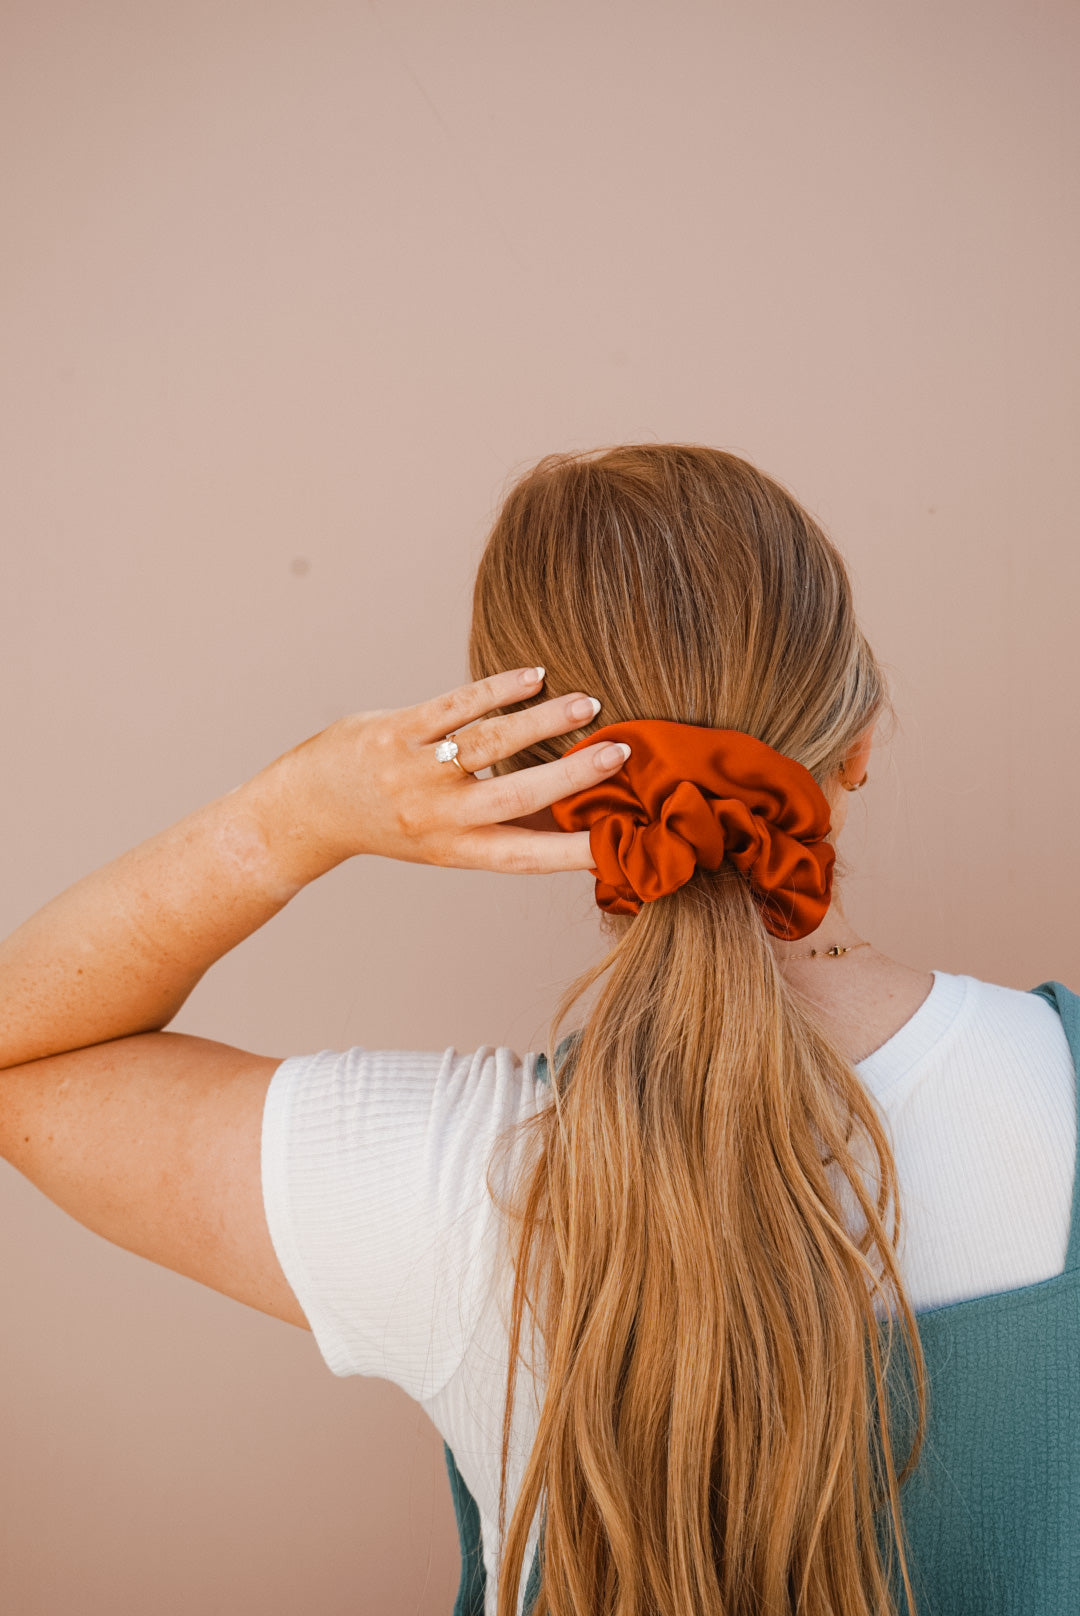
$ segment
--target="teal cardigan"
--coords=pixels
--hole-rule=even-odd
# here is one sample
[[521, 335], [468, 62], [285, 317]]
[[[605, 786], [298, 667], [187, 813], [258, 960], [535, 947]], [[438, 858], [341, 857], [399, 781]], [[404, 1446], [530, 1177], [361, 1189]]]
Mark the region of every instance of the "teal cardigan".
[[[1077, 1616], [1080, 1611], [1080, 1195], [1080, 1152], [1078, 1148], [1068, 1245], [1063, 1272], [1043, 1281], [926, 1310], [916, 1315], [929, 1381], [927, 1434], [918, 1466], [900, 1493], [918, 1616]], [[461, 1477], [448, 1444], [444, 1446], [461, 1545], [462, 1573], [453, 1616], [483, 1616], [486, 1580], [478, 1508]], [[1058, 1012], [1080, 1075], [1080, 996], [1054, 980], [1034, 987]], [[531, 1613], [541, 1579], [538, 1547], [525, 1589], [524, 1615]], [[900, 1616], [911, 1616], [898, 1578], [893, 1593]], [[547, 1081], [546, 1058], [538, 1056], [538, 1076]], [[900, 1426], [897, 1452], [907, 1452]], [[559, 1043], [556, 1062], [573, 1035]]]

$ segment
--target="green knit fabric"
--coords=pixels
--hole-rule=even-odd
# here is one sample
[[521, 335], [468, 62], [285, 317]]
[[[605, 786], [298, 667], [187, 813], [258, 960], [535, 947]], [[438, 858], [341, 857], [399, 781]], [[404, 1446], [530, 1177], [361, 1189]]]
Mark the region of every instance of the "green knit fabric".
[[482, 1533], [478, 1507], [459, 1472], [450, 1446], [444, 1442], [444, 1450], [458, 1530], [462, 1564], [458, 1591], [453, 1609], [453, 1616], [484, 1616], [486, 1574], [482, 1552]]
[[[1080, 1153], [1078, 1149], [1068, 1246], [1063, 1273], [1030, 1285], [922, 1311], [916, 1317], [928, 1373], [928, 1421], [922, 1456], [901, 1497], [917, 1616], [1080, 1616], [1080, 1194]], [[483, 1616], [485, 1584], [479, 1515], [448, 1446], [444, 1446], [458, 1520], [464, 1571], [453, 1616]], [[1059, 1011], [1077, 1070], [1078, 1116], [1080, 1112], [1080, 995], [1051, 980], [1033, 989]], [[899, 1456], [907, 1453], [905, 1382], [890, 1373], [890, 1426]], [[540, 1551], [536, 1551], [526, 1586], [524, 1612], [530, 1616], [540, 1582]], [[897, 1576], [893, 1592], [899, 1616], [912, 1616]], [[538, 1056], [537, 1075], [548, 1081], [546, 1058]], [[556, 1049], [556, 1065], [575, 1034], [570, 1034]]]

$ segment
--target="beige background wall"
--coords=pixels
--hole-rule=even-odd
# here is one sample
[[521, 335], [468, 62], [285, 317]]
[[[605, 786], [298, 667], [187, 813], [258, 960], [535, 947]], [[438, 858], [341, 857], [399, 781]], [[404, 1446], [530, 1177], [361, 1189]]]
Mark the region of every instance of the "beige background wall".
[[[1076, 603], [1078, 9], [1070, 3], [796, 4], [483, 0], [189, 0], [7, 1], [0, 8], [0, 528], [3, 781], [0, 924], [5, 931], [77, 876], [230, 786], [343, 710], [411, 702], [462, 682], [471, 569], [506, 478], [547, 450], [633, 439], [688, 439], [732, 448], [783, 479], [825, 523], [850, 559], [867, 630], [892, 671], [902, 727], [855, 805], [842, 846], [855, 867], [846, 906], [862, 933], [902, 959], [1026, 987], [1052, 975], [1080, 987]], [[458, 1575], [440, 1440], [417, 1408], [388, 1383], [333, 1380], [308, 1337], [104, 1244], [6, 1170], [0, 1173], [0, 1603], [15, 1616], [447, 1613]], [[370, 861], [337, 871], [210, 974], [175, 1025], [272, 1055], [334, 1047], [536, 1046], [559, 988], [598, 946], [589, 877], [503, 878]]]

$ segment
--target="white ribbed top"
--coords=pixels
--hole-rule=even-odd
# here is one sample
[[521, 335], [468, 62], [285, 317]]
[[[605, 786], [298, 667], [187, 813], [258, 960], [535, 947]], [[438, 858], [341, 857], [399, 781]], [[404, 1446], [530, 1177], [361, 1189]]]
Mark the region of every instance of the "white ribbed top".
[[[505, 1307], [509, 1269], [499, 1243], [501, 1224], [484, 1182], [496, 1136], [546, 1102], [551, 1090], [536, 1079], [536, 1056], [484, 1045], [471, 1053], [368, 1050], [361, 1047], [289, 1058], [277, 1068], [267, 1093], [262, 1136], [263, 1195], [271, 1239], [327, 1365], [337, 1375], [364, 1374], [390, 1379], [422, 1404], [449, 1445], [480, 1510], [488, 1577], [486, 1616], [494, 1616], [498, 1465], [507, 1363]], [[900, 1263], [915, 1311], [1036, 1282], [1062, 1271], [1067, 1243], [1077, 1140], [1076, 1077], [1058, 1013], [1040, 995], [935, 970], [933, 990], [911, 1019], [856, 1069], [879, 1106], [897, 1163], [902, 1213]], [[512, 1498], [532, 1443], [536, 1409], [526, 1375], [520, 1374], [509, 1478]], [[511, 1176], [522, 1155], [515, 1146], [502, 1169]]]

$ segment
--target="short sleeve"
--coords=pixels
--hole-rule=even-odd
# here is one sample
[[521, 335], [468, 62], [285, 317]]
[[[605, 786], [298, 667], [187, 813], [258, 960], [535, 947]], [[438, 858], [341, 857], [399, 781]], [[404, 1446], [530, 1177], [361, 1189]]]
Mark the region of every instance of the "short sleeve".
[[[288, 1058], [275, 1070], [265, 1099], [260, 1160], [264, 1206], [273, 1246], [328, 1367], [338, 1376], [360, 1374], [389, 1379], [421, 1402], [434, 1396], [458, 1369], [490, 1293], [498, 1247], [498, 1213], [485, 1179], [497, 1136], [535, 1111], [546, 1089], [535, 1080], [535, 1055], [520, 1057], [505, 1047], [484, 1046], [471, 1053], [352, 1049]], [[517, 1143], [503, 1156], [511, 1171]]]

